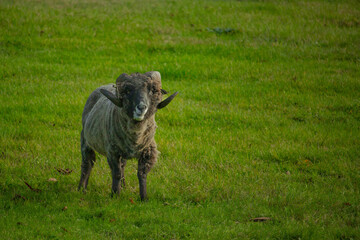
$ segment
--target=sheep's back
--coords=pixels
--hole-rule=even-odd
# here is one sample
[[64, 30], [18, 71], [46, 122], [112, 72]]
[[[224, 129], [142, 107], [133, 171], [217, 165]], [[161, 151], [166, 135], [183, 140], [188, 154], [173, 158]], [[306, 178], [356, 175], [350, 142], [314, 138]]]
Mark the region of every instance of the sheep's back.
[[115, 94], [115, 89], [113, 86], [113, 84], [109, 84], [100, 87], [93, 91], [88, 98], [84, 107], [82, 115], [82, 124], [84, 128], [85, 123], [89, 113], [91, 112], [93, 108], [101, 98], [105, 98], [103, 94], [101, 94], [100, 89], [105, 89]]
[[112, 103], [103, 95], [100, 93], [100, 89], [105, 89], [114, 92], [115, 89], [113, 88], [112, 84], [101, 87], [92, 92], [87, 101], [85, 105], [84, 110], [82, 116], [82, 121], [84, 133], [85, 140], [88, 145], [96, 151], [101, 154], [106, 156], [106, 148], [104, 147], [108, 145], [108, 138], [107, 133], [109, 122], [111, 110], [113, 107]]

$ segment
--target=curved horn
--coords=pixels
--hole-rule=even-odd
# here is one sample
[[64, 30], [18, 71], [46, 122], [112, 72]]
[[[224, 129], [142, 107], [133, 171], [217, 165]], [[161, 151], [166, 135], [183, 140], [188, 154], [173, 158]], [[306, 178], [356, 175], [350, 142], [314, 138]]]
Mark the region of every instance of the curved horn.
[[145, 75], [149, 76], [151, 79], [156, 80], [160, 82], [161, 82], [161, 76], [160, 72], [156, 71], [149, 71], [151, 72], [146, 72]]
[[175, 97], [178, 93], [179, 92], [176, 92], [170, 96], [166, 99], [161, 102], [157, 105], [157, 109], [159, 109], [163, 108], [169, 104]]
[[122, 107], [121, 100], [118, 98], [112, 93], [104, 89], [100, 89], [100, 92], [113, 103], [117, 106], [120, 107]]

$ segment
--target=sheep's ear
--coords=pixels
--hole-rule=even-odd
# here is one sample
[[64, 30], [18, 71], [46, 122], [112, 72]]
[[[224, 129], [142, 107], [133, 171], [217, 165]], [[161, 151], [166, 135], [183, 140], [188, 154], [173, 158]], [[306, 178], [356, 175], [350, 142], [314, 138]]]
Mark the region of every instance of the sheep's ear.
[[112, 93], [104, 89], [100, 89], [100, 92], [113, 103], [117, 106], [120, 107], [122, 107], [121, 100], [118, 98]]
[[165, 94], [169, 94], [168, 93], [166, 90], [162, 89], [161, 88], [161, 93], [165, 95]]
[[124, 81], [128, 79], [129, 77], [129, 75], [125, 73], [121, 74], [118, 78], [117, 77], [116, 84], [119, 84]]
[[168, 98], [161, 102], [157, 105], [157, 109], [160, 109], [166, 107], [175, 97], [178, 93], [179, 92], [175, 92], [175, 93], [168, 97]]
[[125, 73], [122, 74], [117, 78], [116, 83], [116, 88], [120, 89], [124, 81], [125, 81], [129, 79], [129, 75]]

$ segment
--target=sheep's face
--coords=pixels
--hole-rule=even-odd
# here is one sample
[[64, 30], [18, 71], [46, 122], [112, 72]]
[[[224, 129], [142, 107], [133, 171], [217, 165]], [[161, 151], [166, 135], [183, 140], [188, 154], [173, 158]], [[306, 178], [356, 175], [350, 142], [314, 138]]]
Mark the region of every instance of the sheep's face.
[[155, 114], [157, 109], [161, 109], [170, 103], [174, 97], [178, 94], [177, 92], [170, 96], [166, 100], [162, 101], [162, 94], [166, 94], [165, 90], [161, 89], [161, 77], [159, 72], [154, 71], [143, 74], [136, 73], [131, 75], [123, 74], [119, 76], [116, 82], [116, 90], [117, 88], [116, 96], [109, 92], [103, 89], [100, 90], [105, 96], [124, 111], [129, 118], [136, 122], [140, 122], [150, 117]]
[[161, 102], [162, 98], [161, 87], [161, 82], [156, 79], [151, 79], [153, 78], [143, 75], [137, 74], [135, 75], [131, 75], [131, 78], [127, 79], [121, 83], [118, 89], [118, 96], [122, 103], [122, 109], [126, 112], [127, 116], [135, 121], [141, 121], [151, 116], [155, 113], [157, 109], [157, 105]]

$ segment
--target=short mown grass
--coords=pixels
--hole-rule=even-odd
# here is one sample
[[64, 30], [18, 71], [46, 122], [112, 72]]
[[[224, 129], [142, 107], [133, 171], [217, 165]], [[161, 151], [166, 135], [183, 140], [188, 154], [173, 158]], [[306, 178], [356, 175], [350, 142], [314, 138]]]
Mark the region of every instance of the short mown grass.
[[[360, 5], [358, 1], [167, 1], [163, 0], [117, 1], [84, 0], [78, 1], [58, 0], [54, 1], [4, 0], [0, 2], [0, 231], [2, 239], [264, 239], [360, 239], [360, 233]], [[110, 197], [111, 176], [105, 157], [98, 156], [86, 195], [76, 190], [80, 174], [81, 156], [80, 152], [81, 112], [88, 96], [96, 87], [113, 82], [121, 73], [144, 72], [152, 70], [161, 71], [164, 90], [181, 92], [168, 107], [158, 112], [156, 140], [161, 154], [157, 164], [148, 177], [149, 202], [140, 202], [135, 160], [129, 162], [126, 169], [127, 187], [117, 198]], [[269, 217], [268, 221], [256, 222], [257, 217]], [[68, 170], [69, 174], [61, 174], [57, 170]]]

